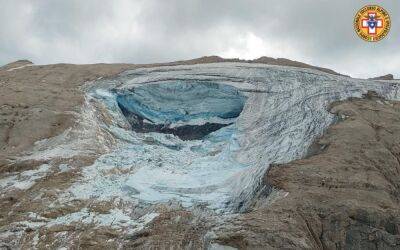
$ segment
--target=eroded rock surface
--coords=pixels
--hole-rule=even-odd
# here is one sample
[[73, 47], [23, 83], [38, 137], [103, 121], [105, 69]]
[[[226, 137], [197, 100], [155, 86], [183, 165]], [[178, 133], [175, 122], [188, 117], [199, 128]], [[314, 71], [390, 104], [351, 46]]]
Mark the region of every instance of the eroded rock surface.
[[[80, 65], [62, 64], [42, 66], [38, 65], [32, 65], [24, 61], [17, 61], [16, 63], [10, 64], [0, 68], [0, 112], [1, 116], [0, 125], [0, 165], [5, 163], [5, 159], [12, 157], [21, 152], [31, 147], [34, 142], [55, 136], [73, 125], [77, 114], [79, 112], [84, 100], [83, 92], [79, 89], [85, 82], [116, 74], [134, 65], [106, 65], [102, 64], [94, 65]], [[5, 170], [2, 167], [0, 171]], [[28, 65], [30, 67], [22, 67]]]

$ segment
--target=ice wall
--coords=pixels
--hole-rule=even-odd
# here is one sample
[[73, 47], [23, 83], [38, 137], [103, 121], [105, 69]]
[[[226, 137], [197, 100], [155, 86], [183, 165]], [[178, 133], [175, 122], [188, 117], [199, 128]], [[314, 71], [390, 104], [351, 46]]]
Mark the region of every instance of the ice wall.
[[245, 97], [232, 86], [212, 83], [191, 83], [188, 81], [175, 81], [168, 83], [145, 85], [128, 90], [120, 90], [115, 92], [117, 104], [128, 121], [136, 132], [156, 132], [176, 135], [184, 140], [193, 139], [201, 139], [206, 135], [221, 128], [233, 123], [234, 118], [238, 117], [244, 107]]

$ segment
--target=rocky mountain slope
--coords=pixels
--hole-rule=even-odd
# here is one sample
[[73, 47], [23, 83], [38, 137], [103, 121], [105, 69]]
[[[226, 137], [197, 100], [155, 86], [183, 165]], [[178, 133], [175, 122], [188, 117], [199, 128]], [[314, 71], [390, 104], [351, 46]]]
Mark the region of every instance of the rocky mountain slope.
[[27, 61], [20, 61], [0, 68], [0, 140], [0, 247], [9, 248], [135, 248], [232, 249], [398, 249], [400, 245], [400, 176], [399, 113], [400, 82], [351, 79], [332, 72], [279, 59], [260, 59], [250, 63], [233, 59], [225, 61], [217, 57], [206, 57], [190, 61], [153, 65], [106, 64], [88, 65], [73, 65], [65, 64], [36, 66]]
[[394, 80], [394, 76], [391, 74], [386, 74], [388, 75], [378, 76], [379, 77], [369, 78], [372, 80]]

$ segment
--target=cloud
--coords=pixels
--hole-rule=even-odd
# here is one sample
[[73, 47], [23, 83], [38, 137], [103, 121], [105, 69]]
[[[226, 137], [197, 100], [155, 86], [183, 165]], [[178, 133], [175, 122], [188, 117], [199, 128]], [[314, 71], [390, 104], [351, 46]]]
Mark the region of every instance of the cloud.
[[392, 28], [387, 38], [377, 43], [367, 43], [358, 38], [353, 29], [352, 24], [355, 12], [370, 2], [364, 1], [339, 1], [283, 0], [279, 1], [265, 0], [232, 1], [228, 0], [172, 0], [168, 1], [156, 0], [117, 0], [113, 1], [89, 0], [47, 0], [27, 1], [0, 0], [0, 64], [23, 58], [27, 58], [39, 64], [63, 62], [75, 63], [118, 62], [145, 63], [189, 59], [206, 55], [216, 55], [249, 59], [265, 56], [284, 57], [330, 68], [357, 77], [367, 77], [391, 73], [400, 77], [400, 56], [396, 55], [400, 44], [400, 2], [391, 0], [379, 1], [381, 5], [390, 12], [392, 20]]

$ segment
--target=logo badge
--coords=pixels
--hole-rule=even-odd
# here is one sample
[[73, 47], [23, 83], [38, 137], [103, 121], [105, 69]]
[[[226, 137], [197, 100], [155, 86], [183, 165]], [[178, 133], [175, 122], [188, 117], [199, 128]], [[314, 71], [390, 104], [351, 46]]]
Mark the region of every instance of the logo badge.
[[377, 5], [366, 5], [356, 13], [354, 20], [354, 28], [358, 36], [362, 39], [369, 42], [375, 42], [379, 41], [385, 37], [388, 33], [391, 26], [391, 22], [390, 17], [387, 11], [383, 8]]

